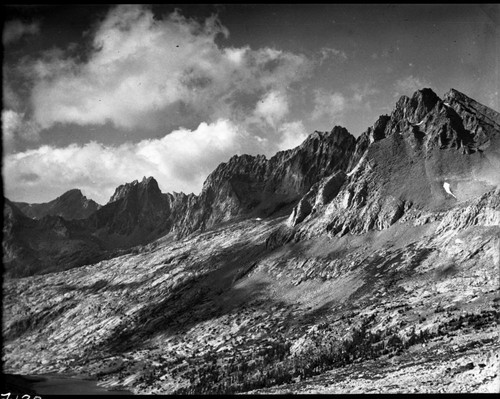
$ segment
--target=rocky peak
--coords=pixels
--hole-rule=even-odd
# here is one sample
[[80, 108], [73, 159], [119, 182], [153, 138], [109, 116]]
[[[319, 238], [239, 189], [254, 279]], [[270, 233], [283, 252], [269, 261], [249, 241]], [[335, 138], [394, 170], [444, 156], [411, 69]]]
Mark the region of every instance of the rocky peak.
[[[435, 107], [437, 103], [441, 101], [435, 92], [428, 88], [424, 88], [415, 92], [412, 97], [402, 96], [397, 102], [394, 110], [391, 114], [390, 121], [391, 121], [392, 133], [398, 133], [408, 125], [408, 123], [420, 123], [423, 118]], [[397, 126], [397, 130], [393, 128]]]
[[347, 175], [334, 174], [313, 186], [293, 210], [287, 224], [290, 229], [271, 237], [272, 242], [285, 242], [293, 237], [313, 235], [325, 228], [331, 235], [358, 234], [374, 229], [386, 229], [400, 219], [413, 217], [423, 212], [448, 209], [476, 195], [487, 192], [499, 184], [498, 173], [494, 165], [499, 165], [498, 148], [500, 141], [500, 114], [455, 90], [451, 90], [442, 102], [431, 89], [423, 89], [416, 92], [411, 98], [404, 96], [399, 99], [390, 117], [383, 116], [370, 128], [357, 139], [356, 152], [352, 155]]
[[134, 181], [130, 183], [126, 183], [117, 187], [115, 190], [114, 194], [113, 194], [108, 202], [108, 204], [114, 202], [115, 202], [129, 195], [136, 187], [139, 184], [137, 180], [134, 180]]
[[500, 128], [500, 114], [496, 111], [478, 102], [455, 89], [452, 89], [444, 95], [444, 104], [461, 119], [464, 129], [474, 136], [474, 141], [477, 146], [489, 145], [489, 140]]
[[82, 193], [80, 189], [71, 189], [55, 199], [47, 203], [32, 204], [26, 203], [15, 203], [16, 205], [26, 216], [37, 219], [41, 219], [46, 216], [59, 216], [65, 218], [66, 220], [79, 219], [84, 219], [101, 207], [94, 201], [85, 197]]
[[157, 181], [151, 176], [147, 178], [145, 176], [140, 183], [136, 179], [130, 183], [126, 183], [116, 188], [114, 193], [111, 197], [108, 203], [115, 202], [123, 198], [138, 195], [142, 198], [146, 193], [150, 196], [157, 196], [162, 195], [157, 182]]

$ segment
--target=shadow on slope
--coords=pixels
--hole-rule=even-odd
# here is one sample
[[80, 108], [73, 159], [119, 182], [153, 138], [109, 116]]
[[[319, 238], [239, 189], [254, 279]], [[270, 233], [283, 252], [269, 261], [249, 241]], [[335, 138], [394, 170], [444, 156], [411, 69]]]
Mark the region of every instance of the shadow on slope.
[[[179, 284], [175, 288], [168, 291], [162, 299], [149, 304], [142, 308], [133, 318], [133, 323], [123, 323], [117, 327], [105, 341], [91, 351], [106, 350], [112, 352], [118, 352], [144, 345], [146, 341], [161, 333], [172, 335], [185, 333], [194, 326], [205, 321], [231, 313], [241, 302], [237, 298], [257, 297], [258, 293], [263, 292], [267, 283], [253, 283], [243, 289], [233, 287], [234, 283], [250, 271], [265, 253], [265, 243], [256, 245], [240, 244], [221, 253], [212, 255], [198, 263], [190, 265], [189, 269], [195, 270], [209, 267], [208, 271], [201, 275], [189, 278]], [[105, 289], [112, 289], [111, 285]]]

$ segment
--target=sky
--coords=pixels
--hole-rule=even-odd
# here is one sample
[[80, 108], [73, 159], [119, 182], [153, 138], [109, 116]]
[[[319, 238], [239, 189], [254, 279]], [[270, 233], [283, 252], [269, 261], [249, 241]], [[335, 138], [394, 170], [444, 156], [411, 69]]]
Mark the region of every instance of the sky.
[[390, 113], [399, 97], [429, 86], [441, 97], [452, 87], [498, 111], [499, 107], [500, 33], [500, 5], [408, 5], [346, 5], [328, 4], [306, 5], [102, 5], [4, 6], [3, 43], [2, 171], [4, 195], [11, 200], [34, 203], [47, 202], [74, 188], [101, 204], [106, 204], [118, 185], [152, 175], [163, 192], [199, 193], [208, 174], [235, 154], [268, 155], [297, 146], [314, 130], [327, 131], [340, 124], [357, 137], [376, 121], [379, 115]]

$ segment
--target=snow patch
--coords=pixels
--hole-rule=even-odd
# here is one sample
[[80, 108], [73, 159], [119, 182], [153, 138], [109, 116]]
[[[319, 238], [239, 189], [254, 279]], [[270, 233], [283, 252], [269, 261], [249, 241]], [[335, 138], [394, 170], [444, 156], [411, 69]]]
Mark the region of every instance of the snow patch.
[[419, 126], [423, 124], [423, 120], [418, 123], [414, 125], [416, 126]]
[[260, 221], [263, 219], [259, 217], [258, 217], [254, 219], [256, 220], [254, 221]]
[[444, 182], [443, 187], [446, 192], [451, 195], [456, 199], [457, 197], [451, 192], [450, 185], [448, 182]]
[[451, 107], [451, 106], [448, 102], [444, 102], [444, 105], [448, 106], [446, 107]]

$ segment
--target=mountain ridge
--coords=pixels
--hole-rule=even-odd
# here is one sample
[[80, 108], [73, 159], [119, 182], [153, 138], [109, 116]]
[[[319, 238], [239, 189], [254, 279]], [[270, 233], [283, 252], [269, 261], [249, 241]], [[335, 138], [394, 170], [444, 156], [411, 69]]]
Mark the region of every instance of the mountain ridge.
[[[417, 90], [411, 97], [401, 95], [390, 115], [383, 115], [357, 139], [341, 126], [336, 126], [329, 132], [314, 131], [298, 147], [277, 153], [268, 159], [262, 155], [236, 155], [219, 165], [207, 176], [200, 194], [162, 193], [156, 180], [152, 176], [118, 186], [107, 204], [98, 207], [86, 217], [75, 221], [69, 228], [74, 236], [95, 242], [107, 251], [121, 250], [148, 243], [163, 236], [177, 239], [241, 218], [263, 218], [280, 215], [289, 215], [288, 226], [294, 233], [285, 227], [269, 239], [275, 245], [305, 234], [310, 235], [312, 229], [326, 229], [331, 234], [362, 233], [374, 228], [381, 229], [389, 227], [405, 215], [421, 213], [451, 203], [443, 189], [444, 178], [455, 192], [460, 184], [459, 194], [482, 192], [490, 185], [477, 179], [479, 175], [494, 178], [495, 171], [486, 164], [500, 164], [500, 156], [487, 148], [496, 146], [500, 121], [498, 113], [453, 89], [446, 93], [442, 101], [432, 89]], [[46, 204], [62, 203], [62, 199], [74, 197], [81, 203], [83, 195], [77, 188]], [[442, 150], [454, 149], [469, 157], [457, 159], [457, 155]], [[477, 177], [469, 177], [471, 170]]]
[[84, 196], [80, 189], [72, 189], [67, 191], [60, 196], [53, 200], [45, 203], [37, 203], [13, 202], [26, 216], [37, 219], [40, 219], [48, 215], [63, 217], [68, 220], [77, 219], [84, 219], [91, 215], [91, 214], [102, 206]]

